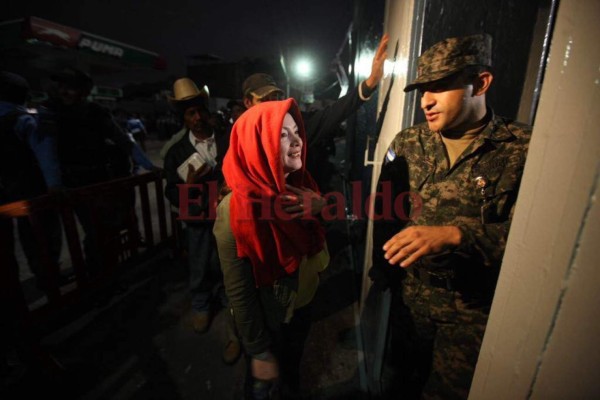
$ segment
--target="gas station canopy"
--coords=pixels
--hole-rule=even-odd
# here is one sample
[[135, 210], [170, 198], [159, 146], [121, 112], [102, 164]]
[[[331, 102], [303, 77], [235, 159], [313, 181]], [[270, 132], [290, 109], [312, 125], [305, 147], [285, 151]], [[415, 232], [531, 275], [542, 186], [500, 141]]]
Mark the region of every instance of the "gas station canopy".
[[2, 63], [4, 68], [8, 69], [29, 70], [55, 70], [67, 65], [80, 67], [85, 70], [106, 73], [143, 69], [166, 70], [166, 62], [164, 58], [156, 53], [87, 32], [36, 17], [31, 16], [26, 18], [10, 21], [0, 22], [0, 53], [3, 59]]

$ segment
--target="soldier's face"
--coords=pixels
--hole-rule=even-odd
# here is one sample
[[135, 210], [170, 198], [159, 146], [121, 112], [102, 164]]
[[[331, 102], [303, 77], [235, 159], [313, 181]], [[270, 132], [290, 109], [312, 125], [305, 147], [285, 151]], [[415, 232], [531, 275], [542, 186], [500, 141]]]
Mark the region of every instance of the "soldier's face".
[[422, 85], [419, 89], [421, 96], [421, 107], [424, 112], [429, 127], [432, 131], [439, 132], [454, 130], [458, 131], [467, 129], [480, 118], [480, 109], [482, 97], [474, 95], [473, 82], [460, 74], [442, 80]]

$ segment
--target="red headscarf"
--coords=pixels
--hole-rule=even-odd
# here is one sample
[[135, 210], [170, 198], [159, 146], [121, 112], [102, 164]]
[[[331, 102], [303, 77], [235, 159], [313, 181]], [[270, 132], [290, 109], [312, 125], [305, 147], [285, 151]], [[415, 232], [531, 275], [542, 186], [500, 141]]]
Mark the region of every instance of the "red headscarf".
[[[278, 217], [284, 214], [274, 208], [278, 206], [274, 199], [286, 192], [285, 183], [298, 187], [303, 187], [318, 191], [317, 185], [304, 167], [306, 155], [306, 137], [301, 115], [296, 102], [292, 98], [282, 101], [269, 101], [257, 105], [244, 112], [232, 128], [229, 150], [224, 159], [223, 170], [226, 182], [233, 190], [230, 205], [230, 223], [237, 244], [238, 256], [250, 258], [252, 264], [256, 283], [258, 287], [272, 285], [278, 278], [296, 271], [303, 256], [311, 256], [324, 249], [324, 230], [316, 220], [291, 220]], [[296, 122], [303, 145], [301, 155], [303, 165], [301, 169], [290, 173], [286, 179], [284, 175], [280, 152], [281, 136], [283, 121], [286, 113], [290, 114]]]

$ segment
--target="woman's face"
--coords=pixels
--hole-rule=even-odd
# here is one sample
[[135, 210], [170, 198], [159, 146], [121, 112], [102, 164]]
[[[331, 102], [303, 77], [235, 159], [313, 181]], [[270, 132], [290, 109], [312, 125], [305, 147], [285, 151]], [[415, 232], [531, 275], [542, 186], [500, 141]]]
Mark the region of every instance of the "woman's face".
[[303, 143], [300, 137], [297, 125], [292, 116], [288, 113], [285, 114], [281, 134], [281, 158], [284, 174], [286, 175], [301, 168], [302, 166], [302, 160], [301, 156]]

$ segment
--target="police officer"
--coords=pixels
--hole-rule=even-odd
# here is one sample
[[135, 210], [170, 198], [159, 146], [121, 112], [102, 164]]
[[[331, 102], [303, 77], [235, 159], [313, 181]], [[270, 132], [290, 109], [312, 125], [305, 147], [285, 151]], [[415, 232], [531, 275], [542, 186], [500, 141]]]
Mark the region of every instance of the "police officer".
[[[386, 183], [413, 192], [409, 206], [410, 220], [391, 233], [389, 221], [374, 239], [374, 265], [370, 275], [374, 281], [384, 287], [391, 284], [393, 290], [391, 355], [398, 373], [389, 390], [397, 396], [452, 399], [467, 397], [485, 328], [509, 229], [522, 173], [531, 132], [531, 127], [497, 116], [486, 104], [486, 94], [493, 81], [491, 54], [492, 38], [485, 33], [466, 37], [450, 38], [436, 43], [418, 58], [418, 77], [405, 88], [406, 93], [417, 88], [426, 122], [403, 130], [393, 140], [388, 151], [379, 184]], [[390, 279], [400, 271], [403, 276], [397, 287]]]

